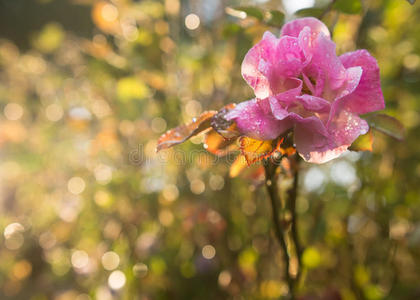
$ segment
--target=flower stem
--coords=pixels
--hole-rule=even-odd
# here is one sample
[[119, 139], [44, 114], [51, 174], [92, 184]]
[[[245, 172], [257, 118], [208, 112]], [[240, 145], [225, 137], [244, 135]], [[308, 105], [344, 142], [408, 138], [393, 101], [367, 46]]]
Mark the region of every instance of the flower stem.
[[[298, 218], [296, 210], [296, 204], [298, 192], [299, 168], [300, 157], [298, 155], [289, 158], [291, 163], [291, 168], [293, 176], [293, 185], [287, 192], [287, 199], [283, 209], [281, 206], [281, 201], [278, 190], [277, 171], [279, 164], [276, 162], [267, 161], [265, 165], [266, 181], [266, 186], [269, 196], [272, 209], [272, 215], [275, 235], [282, 249], [285, 268], [284, 272], [284, 276], [288, 286], [290, 299], [295, 299], [295, 294], [302, 271], [302, 264], [301, 259], [303, 250], [300, 242], [297, 225], [298, 225]], [[288, 249], [287, 240], [286, 224], [290, 224], [290, 241], [295, 251], [297, 263], [297, 271], [295, 276], [291, 276], [289, 270], [291, 262], [291, 255]], [[291, 218], [289, 222], [280, 218], [280, 210], [289, 210]]]
[[289, 271], [290, 261], [290, 255], [287, 247], [286, 240], [286, 235], [280, 223], [279, 216], [279, 205], [281, 204], [278, 192], [277, 179], [276, 172], [278, 165], [272, 163], [272, 162], [268, 162], [265, 166], [266, 179], [265, 180], [266, 185], [269, 196], [272, 209], [272, 216], [275, 234], [278, 241], [283, 251], [283, 257], [285, 266], [284, 271], [284, 276], [288, 286], [290, 295], [290, 299], [294, 299], [294, 282], [290, 275]]
[[296, 203], [298, 192], [299, 168], [300, 157], [297, 154], [295, 157], [294, 164], [292, 167], [294, 174], [293, 184], [292, 188], [288, 192], [288, 201], [290, 205], [291, 217], [291, 232], [292, 238], [295, 248], [298, 263], [298, 267], [296, 277], [296, 281], [298, 281], [301, 273], [302, 265], [301, 259], [303, 250], [299, 238], [297, 224], [298, 218], [296, 210]]

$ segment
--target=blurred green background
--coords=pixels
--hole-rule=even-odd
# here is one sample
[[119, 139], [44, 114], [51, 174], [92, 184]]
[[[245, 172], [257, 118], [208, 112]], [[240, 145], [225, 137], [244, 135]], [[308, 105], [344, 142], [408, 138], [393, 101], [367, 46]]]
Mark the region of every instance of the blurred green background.
[[[288, 20], [296, 9], [313, 5], [321, 7], [298, 13], [319, 16], [329, 1], [289, 1], [165, 0], [122, 0], [104, 1], [82, 0], [0, 0], [0, 229], [2, 233], [0, 249], [0, 299], [61, 300], [160, 299], [276, 299], [287, 293], [280, 249], [272, 234], [269, 202], [260, 177], [248, 172], [236, 178], [229, 178], [229, 159], [218, 159], [202, 151], [202, 136], [157, 156], [155, 149], [157, 139], [166, 130], [190, 119], [203, 111], [252, 98], [252, 91], [240, 76], [240, 64], [247, 50], [261, 38], [266, 29], [278, 34], [281, 23], [269, 13], [272, 9], [286, 11]], [[339, 54], [365, 47], [376, 57], [380, 66], [387, 113], [401, 120], [406, 129], [405, 142], [375, 133], [373, 153], [349, 153], [325, 165], [303, 164], [298, 200], [299, 230], [306, 249], [303, 256], [305, 281], [300, 290], [301, 299], [420, 299], [420, 3], [410, 5], [406, 0], [339, 0], [323, 19], [333, 32]], [[230, 9], [238, 5], [252, 5], [247, 14]]]

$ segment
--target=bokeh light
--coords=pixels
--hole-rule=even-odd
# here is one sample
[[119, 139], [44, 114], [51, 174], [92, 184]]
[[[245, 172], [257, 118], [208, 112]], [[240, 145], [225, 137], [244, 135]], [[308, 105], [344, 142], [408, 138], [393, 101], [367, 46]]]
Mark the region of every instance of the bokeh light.
[[200, 25], [200, 19], [196, 14], [192, 13], [190, 14], [188, 14], [185, 18], [185, 25], [189, 30], [193, 30], [197, 29]]
[[116, 269], [119, 265], [120, 261], [120, 258], [118, 254], [112, 251], [111, 251], [104, 253], [101, 259], [102, 264], [105, 270], [112, 270]]
[[82, 178], [78, 177], [73, 177], [71, 178], [70, 178], [67, 184], [68, 191], [73, 194], [77, 195], [83, 192], [86, 186], [85, 182]]
[[19, 120], [22, 116], [23, 114], [23, 110], [22, 106], [16, 103], [9, 103], [5, 106], [4, 111], [4, 115], [5, 115], [7, 119], [15, 121], [15, 120]]
[[211, 245], [205, 245], [202, 249], [202, 253], [203, 257], [207, 259], [211, 259], [215, 257], [216, 253], [216, 249]]
[[125, 284], [126, 282], [126, 278], [123, 272], [122, 272], [118, 270], [116, 271], [114, 271], [109, 275], [108, 280], [108, 284], [110, 288], [114, 290], [118, 290], [122, 288]]

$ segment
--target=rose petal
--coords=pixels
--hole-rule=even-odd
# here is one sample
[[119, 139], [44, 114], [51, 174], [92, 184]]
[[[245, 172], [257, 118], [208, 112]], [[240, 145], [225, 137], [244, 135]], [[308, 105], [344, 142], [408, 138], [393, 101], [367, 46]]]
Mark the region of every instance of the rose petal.
[[326, 130], [322, 122], [315, 117], [307, 118], [299, 121], [296, 125], [294, 130], [296, 147], [298, 152], [306, 161], [316, 163], [324, 163], [337, 157], [347, 149], [359, 136], [367, 133], [369, 129], [367, 122], [356, 115], [344, 110], [340, 110]]
[[294, 114], [292, 114], [296, 121], [294, 132], [297, 151], [306, 161], [316, 163], [324, 163], [337, 157], [347, 149], [359, 136], [367, 133], [369, 129], [367, 122], [356, 115], [345, 110], [337, 110], [338, 112], [326, 129], [321, 120], [316, 117], [304, 118], [299, 118]]
[[304, 109], [305, 109], [309, 111], [314, 112], [326, 113], [330, 111], [331, 103], [326, 100], [322, 98], [306, 94], [296, 97], [297, 102], [303, 105]]
[[286, 36], [279, 38], [273, 64], [275, 67], [270, 75], [270, 83], [275, 94], [279, 92], [283, 92], [288, 87], [282, 85], [278, 87], [278, 78], [286, 78], [295, 77], [299, 76], [304, 66], [302, 53], [297, 38]]
[[300, 95], [302, 90], [302, 81], [298, 79], [292, 79], [294, 78], [286, 80], [285, 84], [288, 88], [288, 90], [282, 93], [280, 93], [274, 96], [269, 98], [269, 100], [272, 112], [276, 119], [281, 120], [285, 118], [284, 111], [288, 107], [296, 101], [296, 97]]
[[[317, 72], [323, 74], [326, 81], [324, 88], [324, 94], [328, 94], [328, 90], [329, 91], [335, 90], [341, 87], [344, 82], [346, 78], [346, 70], [340, 60], [337, 56], [335, 51], [336, 47], [335, 43], [321, 33], [317, 38], [315, 42], [315, 46], [313, 47], [312, 58], [311, 62], [312, 68], [318, 69]], [[323, 98], [328, 98], [323, 95]]]
[[254, 90], [256, 97], [262, 99], [286, 90], [285, 82], [288, 77], [295, 77], [299, 75], [304, 65], [300, 47], [296, 38], [292, 37], [283, 37], [279, 39], [269, 32], [266, 32], [262, 40], [249, 50], [244, 59], [241, 69], [243, 77]]
[[325, 163], [338, 157], [342, 154], [347, 151], [348, 147], [348, 145], [343, 146], [333, 147], [328, 147], [328, 146], [323, 149], [319, 149], [314, 151], [304, 153], [302, 152], [298, 152], [303, 159], [308, 162], [313, 163], [320, 164]]
[[328, 29], [326, 25], [317, 19], [312, 17], [305, 17], [307, 18], [302, 18], [291, 21], [285, 24], [282, 28], [281, 32], [281, 36], [287, 36], [298, 37], [300, 33], [306, 26], [310, 28], [312, 35], [316, 36], [322, 32], [325, 36], [329, 38], [330, 34]]
[[346, 78], [345, 83], [342, 88], [338, 93], [336, 97], [336, 100], [352, 93], [353, 93], [358, 86], [360, 82], [363, 72], [363, 71], [362, 67], [351, 67], [346, 70]]
[[[307, 81], [311, 82], [312, 87], [310, 88], [315, 89], [312, 92], [314, 96], [321, 97], [324, 91], [324, 89], [326, 78], [326, 72], [324, 71], [319, 67], [315, 65], [308, 65], [303, 71], [302, 75], [304, 80], [305, 80], [305, 85]], [[311, 79], [315, 82], [312, 85]], [[310, 86], [307, 85], [309, 88]]]
[[276, 119], [271, 112], [271, 110], [268, 98], [260, 100], [254, 99], [239, 103], [235, 108], [228, 112], [225, 116], [226, 119], [235, 121], [240, 132], [249, 137], [260, 140], [269, 140], [277, 138], [282, 133], [289, 129], [291, 125], [290, 122], [286, 122]]
[[[264, 98], [268, 97], [269, 93], [269, 83], [266, 74], [263, 74], [259, 68], [260, 64], [270, 64], [273, 59], [271, 58], [273, 50], [270, 50], [275, 48], [277, 41], [276, 37], [271, 33], [267, 31], [264, 35], [262, 40], [250, 49], [246, 55], [243, 61], [241, 68], [242, 76], [246, 81], [254, 90], [255, 95], [259, 98]], [[268, 68], [268, 66], [264, 67], [264, 68]]]
[[335, 158], [347, 149], [347, 147], [336, 147], [324, 125], [317, 117], [310, 117], [308, 118], [297, 118], [297, 122], [294, 131], [294, 139], [296, 146], [296, 148], [300, 156], [306, 161], [314, 163], [323, 163]]
[[341, 146], [342, 145], [351, 145], [357, 138], [360, 135], [366, 134], [369, 130], [369, 126], [367, 122], [351, 112], [341, 109], [336, 114], [328, 126], [328, 130], [333, 137], [336, 144]]
[[330, 115], [328, 122], [329, 125], [334, 118], [338, 111], [345, 109], [350, 111], [352, 109], [345, 107], [348, 100], [347, 95], [349, 95], [355, 91], [359, 84], [363, 71], [362, 67], [351, 67], [346, 70], [346, 81], [342, 88], [337, 92], [336, 98], [331, 107]]
[[355, 113], [360, 114], [381, 110], [385, 108], [384, 97], [381, 89], [379, 67], [375, 58], [371, 56], [367, 50], [358, 50], [340, 56], [341, 61], [346, 68], [357, 66], [362, 67], [363, 71], [360, 81], [354, 92], [345, 97], [344, 102], [346, 102], [344, 106], [349, 110]]

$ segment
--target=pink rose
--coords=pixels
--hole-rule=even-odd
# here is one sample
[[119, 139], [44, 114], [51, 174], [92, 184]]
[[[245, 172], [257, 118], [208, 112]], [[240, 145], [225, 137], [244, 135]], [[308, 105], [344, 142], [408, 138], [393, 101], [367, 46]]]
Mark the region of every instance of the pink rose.
[[226, 120], [235, 121], [240, 132], [245, 135], [258, 140], [272, 140], [292, 129], [294, 133], [294, 143], [299, 154], [308, 162], [323, 163], [335, 158], [345, 151], [359, 135], [367, 133], [369, 129], [367, 122], [359, 117], [359, 115], [383, 109], [385, 105], [380, 83], [379, 67], [375, 59], [365, 50], [358, 50], [337, 57], [334, 43], [330, 38], [328, 28], [320, 21], [314, 18], [301, 18], [285, 24], [279, 39], [269, 32], [264, 33], [263, 39], [248, 52], [242, 64], [242, 75], [249, 85], [253, 88], [256, 98], [239, 104], [225, 115]]

